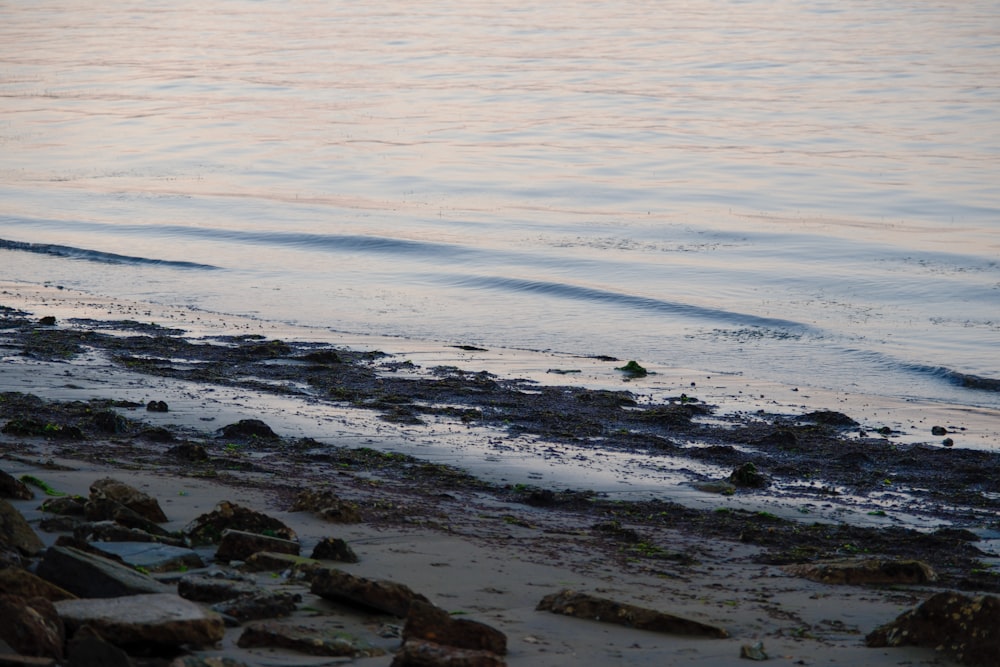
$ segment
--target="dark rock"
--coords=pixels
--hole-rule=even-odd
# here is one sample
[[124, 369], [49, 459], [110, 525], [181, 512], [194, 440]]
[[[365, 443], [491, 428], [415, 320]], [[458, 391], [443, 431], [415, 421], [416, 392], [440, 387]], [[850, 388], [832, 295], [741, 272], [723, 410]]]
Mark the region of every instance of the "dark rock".
[[153, 534], [138, 528], [130, 528], [113, 521], [83, 522], [73, 528], [73, 536], [78, 540], [85, 542], [153, 542], [165, 544], [176, 547], [185, 547], [186, 545], [183, 539], [164, 534], [166, 532], [157, 527], [158, 534]]
[[42, 316], [38, 321], [40, 325], [45, 326], [54, 326], [57, 320], [55, 316]]
[[545, 596], [536, 609], [575, 617], [617, 624], [644, 630], [667, 633], [718, 638], [729, 637], [728, 632], [722, 628], [697, 621], [665, 613], [569, 590]]
[[67, 643], [67, 654], [69, 667], [133, 667], [132, 662], [127, 653], [120, 648], [106, 641], [94, 631], [90, 630], [86, 625], [83, 631], [78, 631], [74, 637]]
[[165, 413], [169, 411], [169, 408], [167, 403], [161, 400], [152, 400], [147, 403], [146, 410], [150, 412], [154, 412]]
[[46, 499], [40, 507], [42, 511], [55, 514], [75, 516], [85, 516], [85, 499], [78, 496], [64, 496], [62, 497]]
[[217, 576], [192, 574], [182, 577], [178, 583], [178, 594], [186, 599], [198, 602], [216, 603], [237, 598], [242, 596], [255, 594], [260, 590], [252, 581], [226, 576]]
[[189, 655], [176, 658], [168, 667], [251, 667], [251, 665], [226, 656], [201, 656]]
[[123, 648], [135, 646], [175, 648], [185, 645], [196, 647], [210, 647], [222, 640], [225, 630], [223, 621], [217, 614], [206, 612], [198, 605], [171, 593], [135, 595], [105, 599], [86, 599], [62, 601], [54, 604], [70, 635], [85, 625], [89, 625], [108, 641]]
[[300, 546], [298, 542], [240, 530], [226, 529], [223, 533], [214, 558], [218, 561], [227, 562], [236, 560], [243, 561], [253, 554], [260, 552], [274, 552], [298, 555], [300, 551]]
[[892, 622], [876, 629], [866, 637], [867, 645], [873, 647], [916, 645], [942, 650], [955, 656], [960, 663], [973, 667], [996, 667], [1000, 653], [1000, 598], [993, 596], [971, 597], [952, 592], [942, 592], [934, 595], [916, 608], [905, 612]]
[[0, 498], [6, 498], [24, 500], [29, 500], [35, 498], [34, 492], [23, 482], [17, 479], [4, 471], [0, 470]]
[[730, 482], [737, 487], [746, 488], [765, 488], [770, 485], [766, 476], [759, 472], [755, 465], [751, 462], [747, 462], [734, 469], [729, 478]]
[[798, 444], [798, 437], [793, 430], [785, 429], [779, 429], [755, 441], [756, 445], [772, 445], [781, 448], [795, 448]]
[[176, 658], [168, 667], [252, 667], [246, 663], [224, 656], [201, 656], [189, 655]]
[[294, 358], [295, 359], [323, 365], [336, 364], [341, 363], [342, 360], [336, 352], [332, 350], [317, 350]]
[[217, 603], [212, 606], [213, 610], [225, 616], [230, 617], [241, 623], [254, 620], [268, 619], [287, 616], [293, 613], [301, 601], [301, 595], [288, 592], [273, 592], [261, 591]]
[[931, 430], [932, 435], [939, 436], [945, 435], [948, 433], [947, 429], [941, 426], [933, 426]]
[[330, 521], [341, 523], [357, 523], [361, 521], [360, 511], [356, 504], [342, 500], [337, 494], [330, 490], [309, 490], [299, 493], [290, 511], [309, 511]]
[[271, 621], [249, 623], [236, 643], [242, 648], [284, 648], [311, 655], [346, 657], [372, 657], [384, 655], [385, 651], [379, 648], [360, 646], [350, 640], [335, 635], [328, 630], [300, 625], [293, 625]]
[[316, 570], [312, 575], [311, 592], [324, 598], [350, 604], [400, 617], [406, 617], [413, 601], [429, 602], [426, 597], [413, 591], [405, 585], [387, 580], [371, 579], [353, 575], [334, 568]]
[[840, 412], [825, 410], [818, 410], [803, 415], [799, 418], [804, 421], [808, 421], [819, 424], [841, 428], [852, 427], [858, 426], [858, 422], [846, 415]]
[[937, 581], [938, 577], [932, 568], [924, 562], [913, 560], [889, 560], [868, 559], [864, 560], [848, 560], [788, 565], [784, 569], [791, 574], [815, 581], [828, 584], [859, 585], [904, 584], [923, 584]]
[[91, 420], [96, 430], [102, 433], [116, 435], [125, 434], [128, 430], [128, 420], [123, 416], [112, 410], [105, 410], [96, 413], [92, 416]]
[[137, 437], [151, 442], [164, 443], [168, 443], [176, 441], [174, 434], [169, 429], [162, 427], [153, 427], [142, 430], [135, 436]]
[[351, 548], [343, 539], [327, 537], [321, 540], [314, 548], [310, 558], [321, 560], [329, 560], [347, 563], [356, 563], [360, 560]]
[[84, 505], [86, 519], [93, 522], [109, 521], [117, 523], [124, 527], [136, 529], [150, 534], [164, 537], [169, 534], [166, 530], [135, 511], [121, 504], [109, 499], [90, 499]]
[[396, 655], [390, 667], [505, 667], [506, 663], [502, 657], [488, 651], [462, 649], [414, 639], [405, 642], [400, 650]]
[[95, 542], [92, 546], [100, 551], [116, 556], [125, 563], [135, 568], [154, 573], [169, 572], [204, 567], [204, 563], [198, 553], [188, 548], [145, 541], [141, 542], [119, 541], [121, 542]]
[[293, 572], [308, 575], [317, 569], [325, 569], [327, 566], [317, 560], [289, 554], [270, 552], [258, 552], [249, 557], [240, 567], [241, 572], [259, 572], [266, 571], [275, 572], [289, 570]]
[[152, 593], [167, 593], [169, 588], [150, 577], [115, 561], [70, 547], [53, 546], [46, 550], [45, 554], [38, 566], [37, 575], [63, 588], [76, 595], [86, 598], [107, 598]]
[[954, 445], [954, 441], [953, 439], [949, 437], [942, 440], [942, 445], [945, 447], [953, 447]]
[[93, 483], [90, 488], [90, 499], [94, 501], [106, 499], [121, 504], [150, 521], [154, 523], [161, 523], [169, 521], [156, 499], [142, 492], [127, 484], [111, 478], [104, 478]]
[[33, 556], [41, 552], [44, 548], [44, 544], [18, 510], [6, 500], [0, 498], [0, 550], [11, 550], [27, 556]]
[[213, 512], [201, 515], [186, 526], [183, 531], [195, 545], [216, 544], [221, 539], [223, 531], [227, 529], [238, 530], [265, 535], [271, 535], [287, 540], [295, 541], [297, 537], [293, 530], [280, 521], [269, 516], [227, 501], [218, 503]]
[[483, 623], [474, 620], [452, 618], [448, 612], [427, 602], [413, 601], [410, 605], [402, 635], [404, 640], [416, 639], [428, 641], [457, 648], [488, 651], [494, 654], [503, 655], [507, 649], [507, 639], [505, 634]]
[[63, 624], [51, 600], [40, 597], [28, 598], [4, 594], [0, 596], [0, 638], [22, 655], [57, 658], [62, 658], [65, 633]]
[[220, 429], [222, 436], [226, 438], [243, 440], [250, 439], [275, 440], [279, 439], [276, 433], [263, 421], [256, 419], [245, 419], [233, 424], [226, 425]]
[[48, 533], [71, 533], [86, 523], [80, 518], [68, 516], [57, 516], [45, 518], [40, 520], [38, 526], [41, 531]]
[[196, 443], [185, 442], [170, 448], [167, 452], [168, 455], [181, 460], [194, 462], [205, 461], [209, 459], [208, 453], [204, 446]]
[[73, 594], [45, 580], [26, 570], [19, 568], [5, 568], [0, 571], [0, 593], [25, 598], [41, 597], [53, 601], [76, 598]]

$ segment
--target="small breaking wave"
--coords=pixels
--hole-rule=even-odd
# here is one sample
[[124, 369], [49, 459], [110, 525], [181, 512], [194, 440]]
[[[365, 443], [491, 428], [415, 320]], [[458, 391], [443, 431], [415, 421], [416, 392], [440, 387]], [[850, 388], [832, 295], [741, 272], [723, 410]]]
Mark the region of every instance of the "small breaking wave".
[[23, 242], [0, 239], [0, 249], [35, 253], [59, 257], [111, 264], [149, 265], [188, 269], [216, 270], [220, 267], [193, 262], [168, 260], [124, 255], [62, 245]]

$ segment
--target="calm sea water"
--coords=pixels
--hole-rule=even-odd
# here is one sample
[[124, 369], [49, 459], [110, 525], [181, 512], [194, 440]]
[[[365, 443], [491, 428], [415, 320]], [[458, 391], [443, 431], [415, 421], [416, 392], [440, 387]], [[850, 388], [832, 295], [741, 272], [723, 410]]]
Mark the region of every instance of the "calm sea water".
[[955, 2], [882, 0], [507, 1], [130, 1], [6, 0], [0, 11], [0, 278], [58, 283], [88, 291], [346, 331], [618, 357], [838, 390], [999, 406], [1000, 392], [959, 386], [964, 374], [1000, 380], [1000, 6], [993, 0]]

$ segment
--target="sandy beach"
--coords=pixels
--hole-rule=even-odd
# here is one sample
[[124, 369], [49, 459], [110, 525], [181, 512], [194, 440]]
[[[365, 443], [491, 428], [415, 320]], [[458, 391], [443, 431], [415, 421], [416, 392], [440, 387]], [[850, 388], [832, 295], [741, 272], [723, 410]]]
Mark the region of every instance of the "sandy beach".
[[[57, 357], [25, 354], [23, 329], [0, 331], [0, 393], [32, 394], [55, 405], [73, 401], [129, 401], [131, 406], [114, 408], [130, 422], [128, 433], [73, 441], [0, 434], [0, 469], [16, 477], [34, 475], [61, 492], [84, 495], [96, 479], [113, 476], [159, 499], [174, 531], [226, 500], [258, 509], [294, 527], [306, 554], [325, 537], [344, 538], [361, 560], [342, 568], [359, 575], [401, 582], [455, 615], [488, 623], [508, 636], [508, 665], [746, 665], [740, 648], [760, 642], [773, 665], [958, 665], [947, 653], [919, 647], [867, 648], [865, 635], [942, 590], [965, 583], [964, 594], [996, 593], [997, 492], [984, 491], [959, 514], [945, 499], [936, 511], [879, 510], [877, 503], [906, 503], [872, 492], [862, 500], [830, 503], [790, 492], [712, 494], [695, 490], [680, 471], [673, 487], [690, 512], [745, 516], [740, 532], [727, 535], [720, 525], [670, 522], [653, 514], [674, 512], [672, 503], [655, 506], [647, 487], [629, 495], [620, 482], [599, 473], [601, 457], [595, 452], [578, 473], [569, 466], [541, 467], [536, 456], [516, 455], [519, 448], [551, 447], [554, 458], [566, 458], [573, 445], [526, 431], [519, 434], [461, 419], [467, 406], [447, 412], [406, 411], [356, 400], [337, 404], [305, 400], [287, 381], [280, 392], [266, 376], [241, 383], [182, 379], [124, 363], [96, 345]], [[890, 444], [899, 449], [921, 442], [919, 455], [972, 452], [995, 474], [998, 414], [954, 406], [872, 404], [865, 396], [831, 396], [789, 388], [752, 386], [738, 376], [711, 376], [689, 370], [658, 369], [646, 385], [624, 384], [614, 365], [595, 359], [503, 350], [489, 351], [393, 339], [318, 339], [313, 333], [247, 319], [211, 317], [197, 311], [105, 301], [52, 286], [0, 284], [0, 304], [33, 322], [55, 316], [53, 329], [102, 331], [123, 338], [141, 333], [121, 330], [122, 320], [184, 331], [186, 337], [254, 335], [253, 341], [309, 342], [365, 354], [379, 350], [408, 365], [399, 372], [443, 366], [459, 368], [468, 384], [483, 370], [499, 377], [584, 386], [593, 391], [640, 390], [651, 402], [685, 388], [719, 413], [826, 409], [848, 414], [867, 428], [880, 425], [895, 432]], [[921, 585], [831, 585], [791, 574], [787, 554], [802, 543], [770, 544], [752, 531], [786, 531], [787, 516], [804, 526], [857, 524], [877, 549], [876, 535], [918, 528], [928, 533], [954, 526], [979, 535], [981, 555], [959, 563], [957, 542], [931, 551], [869, 551], [868, 543], [841, 544], [840, 557], [934, 558], [952, 548], [957, 564], [929, 563], [942, 574], [940, 581]], [[728, 638], [711, 639], [650, 632], [536, 610], [542, 597], [568, 588], [725, 628]], [[391, 654], [353, 660], [354, 665], [388, 665], [400, 641], [384, 628], [400, 621], [332, 606], [307, 593], [294, 617], [305, 622], [328, 623]], [[333, 524], [309, 513], [289, 511], [296, 493], [313, 488], [329, 489], [361, 508], [361, 523]], [[278, 650], [237, 648], [238, 628], [229, 628], [224, 643], [203, 655], [225, 655], [252, 665], [318, 665], [344, 662]], [[208, 451], [210, 462], [197, 464], [166, 455], [167, 446], [135, 434], [157, 426]], [[262, 419], [281, 436], [276, 443], [241, 443], [218, 437], [221, 427], [249, 418]], [[42, 518], [38, 499], [12, 502], [34, 526]], [[947, 449], [928, 431], [939, 423], [954, 435]], [[144, 408], [153, 399], [169, 404], [169, 412], [150, 412]], [[492, 461], [470, 443], [494, 443]], [[994, 574], [970, 579], [971, 563]], [[553, 480], [578, 479], [581, 486], [555, 486]], [[817, 545], [813, 557], [831, 555], [828, 545]], [[607, 489], [590, 495], [587, 480]], [[36, 531], [50, 545], [57, 535]]]

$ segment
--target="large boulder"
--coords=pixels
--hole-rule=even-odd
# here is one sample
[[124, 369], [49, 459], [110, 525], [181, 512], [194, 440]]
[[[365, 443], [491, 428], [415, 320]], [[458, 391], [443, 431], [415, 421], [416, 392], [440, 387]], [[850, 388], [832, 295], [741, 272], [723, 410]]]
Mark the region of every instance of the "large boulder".
[[156, 499], [123, 482], [110, 478], [105, 478], [95, 481], [90, 488], [90, 499], [94, 501], [106, 499], [121, 504], [154, 523], [161, 523], [169, 521]]
[[216, 614], [205, 609], [172, 593], [136, 595], [106, 599], [90, 599], [70, 600], [54, 603], [70, 635], [85, 625], [89, 625], [106, 640], [120, 647], [147, 646], [174, 648], [186, 645], [194, 647], [212, 647], [223, 638], [225, 630], [223, 620]]
[[38, 567], [37, 575], [83, 598], [109, 598], [154, 593], [168, 593], [170, 588], [150, 577], [118, 562], [71, 547], [52, 546], [48, 549]]
[[279, 520], [264, 514], [228, 501], [221, 501], [212, 512], [201, 515], [188, 524], [183, 531], [195, 545], [218, 544], [225, 529], [238, 530], [281, 538], [293, 541], [297, 539], [296, 532]]
[[386, 580], [372, 579], [358, 576], [333, 568], [316, 569], [312, 574], [311, 592], [324, 598], [358, 606], [404, 618], [408, 615], [412, 601], [430, 602], [426, 597], [413, 591], [403, 584]]
[[5, 568], [0, 571], [0, 593], [25, 598], [41, 597], [53, 601], [75, 598], [77, 596], [50, 582], [45, 580], [26, 570], [19, 568]]
[[22, 500], [30, 500], [36, 497], [34, 493], [23, 481], [17, 479], [4, 471], [0, 470], [0, 498], [8, 498]]
[[27, 598], [0, 594], [0, 639], [6, 642], [21, 655], [56, 658], [62, 658], [65, 635], [64, 626], [51, 601], [40, 597]]
[[11, 550], [27, 556], [35, 556], [45, 548], [44, 544], [18, 510], [7, 500], [0, 499], [0, 550]]
[[876, 629], [866, 637], [867, 645], [873, 647], [915, 645], [944, 650], [953, 654], [960, 663], [974, 667], [995, 667], [1000, 661], [1000, 598], [993, 596], [972, 597], [952, 592], [941, 592], [932, 596], [916, 608], [905, 612], [892, 622]]
[[469, 619], [454, 618], [445, 610], [423, 601], [416, 600], [411, 602], [402, 635], [404, 640], [417, 639], [464, 649], [483, 650], [502, 655], [507, 652], [507, 639], [505, 634], [483, 623]]

